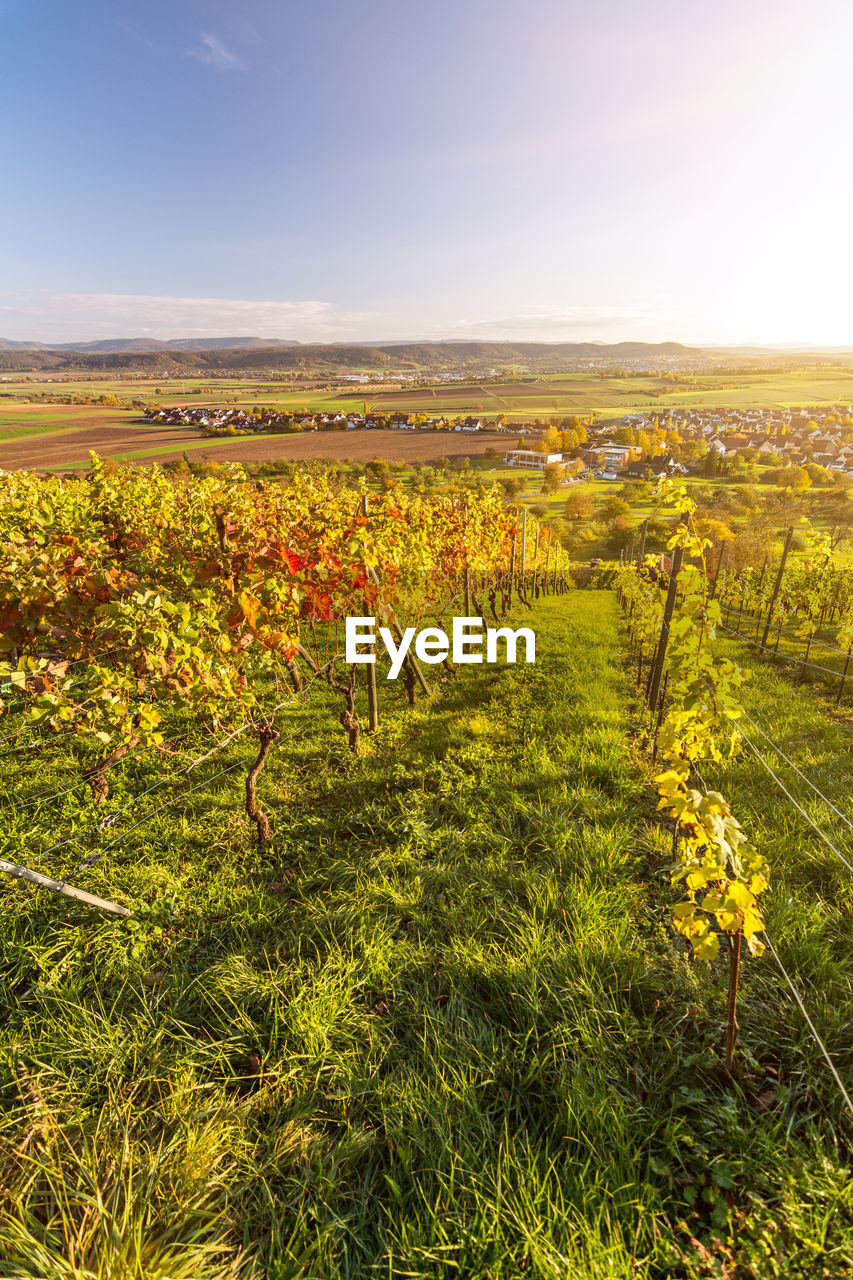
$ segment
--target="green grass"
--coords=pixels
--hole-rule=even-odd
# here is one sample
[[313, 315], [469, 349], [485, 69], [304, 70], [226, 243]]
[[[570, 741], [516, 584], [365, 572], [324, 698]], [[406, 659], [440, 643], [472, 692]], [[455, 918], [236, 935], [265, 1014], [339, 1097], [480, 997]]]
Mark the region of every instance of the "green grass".
[[[360, 759], [347, 754], [324, 691], [316, 707], [288, 712], [284, 730], [299, 729], [262, 776], [261, 797], [275, 821], [275, 851], [257, 852], [240, 811], [240, 770], [189, 796], [128, 836], [80, 883], [133, 906], [132, 920], [120, 922], [26, 885], [3, 881], [0, 988], [6, 1014], [0, 1081], [0, 1276], [57, 1280], [387, 1277], [541, 1278], [838, 1277], [853, 1269], [853, 1200], [848, 1154], [851, 1133], [795, 1009], [767, 961], [744, 966], [740, 1071], [732, 1082], [719, 1070], [725, 985], [720, 972], [692, 966], [668, 935], [667, 835], [655, 819], [645, 763], [637, 753], [634, 690], [624, 671], [615, 601], [611, 593], [577, 592], [536, 605], [537, 665], [468, 669], [438, 685], [432, 701], [406, 708], [400, 688], [381, 681], [383, 727]], [[4, 856], [24, 857], [91, 824], [90, 803], [76, 790], [47, 809], [9, 812]], [[22, 752], [10, 802], [69, 784], [68, 756], [59, 743], [45, 756]], [[819, 1010], [834, 1030], [850, 1013], [841, 955], [849, 956], [847, 915], [834, 934], [832, 963], [816, 972], [838, 1007]], [[173, 764], [142, 756], [117, 771], [111, 809], [155, 783]], [[813, 880], [810, 911], [830, 920], [837, 880]], [[212, 773], [251, 756], [239, 739], [206, 766]], [[62, 851], [62, 866], [75, 865], [85, 846]], [[157, 806], [157, 791], [131, 817]]]
[[137, 421], [138, 415], [136, 411], [114, 407], [104, 407], [97, 405], [82, 405], [32, 404], [24, 402], [7, 405], [0, 402], [0, 426], [9, 421], [13, 421], [19, 430], [24, 426], [47, 426], [62, 427], [70, 425], [80, 419], [89, 419], [102, 420], [104, 425], [133, 427], [139, 425]]
[[[14, 442], [28, 440], [42, 436], [48, 436], [52, 437], [63, 436], [73, 431], [81, 429], [80, 427], [66, 422], [61, 424], [52, 423], [46, 424], [28, 424], [13, 428], [0, 429], [0, 437], [0, 441]], [[0, 428], [2, 427], [2, 418], [0, 418]]]

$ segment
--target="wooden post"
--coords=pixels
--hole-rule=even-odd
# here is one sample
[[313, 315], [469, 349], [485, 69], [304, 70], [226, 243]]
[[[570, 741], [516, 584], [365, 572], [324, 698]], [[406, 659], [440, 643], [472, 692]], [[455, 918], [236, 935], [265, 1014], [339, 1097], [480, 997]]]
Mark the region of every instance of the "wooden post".
[[736, 1014], [740, 951], [742, 933], [738, 932], [730, 936], [730, 975], [728, 999], [726, 1044], [726, 1067], [731, 1072], [735, 1042], [738, 1028]]
[[527, 508], [525, 507], [522, 514], [522, 534], [521, 557], [521, 567], [520, 574], [521, 590], [524, 595], [527, 596], [526, 571], [526, 553], [527, 531]]
[[517, 554], [518, 532], [518, 525], [516, 520], [516, 523], [512, 545], [509, 580], [509, 604], [512, 608], [513, 594], [515, 584], [516, 562]]
[[[463, 575], [463, 590], [466, 616], [471, 616], [472, 609], [471, 588], [471, 583], [468, 552], [466, 548]], [[461, 505], [461, 511], [464, 518], [466, 533], [468, 529], [468, 513], [469, 509], [467, 503]]]
[[658, 751], [658, 734], [662, 723], [666, 701], [669, 671], [667, 670], [664, 676], [658, 707], [653, 739], [654, 743], [652, 761], [656, 763]]
[[[377, 687], [376, 662], [366, 664], [367, 670], [368, 716], [368, 732], [373, 733], [377, 732], [379, 725], [378, 692]], [[362, 511], [364, 518], [368, 519], [368, 502], [366, 494], [362, 501]]]
[[782, 582], [786, 561], [790, 550], [794, 529], [789, 527], [787, 534], [784, 548], [768, 610], [767, 617], [760, 648], [764, 650], [768, 638], [772, 620], [773, 610]]
[[853, 645], [848, 648], [846, 656], [845, 662], [838, 694], [835, 703], [836, 710], [840, 705], [843, 693]]
[[660, 689], [663, 669], [669, 637], [669, 630], [676, 599], [678, 575], [682, 566], [683, 548], [679, 546], [674, 549], [669, 585], [659, 640], [649, 690], [648, 703], [651, 708], [656, 708]]
[[720, 550], [715, 574], [708, 597], [709, 601], [714, 599], [720, 574], [721, 565], [725, 548], [725, 542], [721, 540]]
[[539, 592], [539, 576], [538, 563], [540, 532], [540, 527], [537, 522], [535, 538], [533, 560], [534, 565], [533, 572], [533, 586], [535, 598], [538, 598]]
[[54, 880], [16, 864], [0, 859], [0, 871], [19, 879], [25, 880], [58, 893], [86, 903], [122, 917], [129, 917], [132, 913], [123, 906], [88, 893], [68, 883]]
[[553, 586], [554, 594], [557, 594], [557, 582], [559, 563], [560, 546], [559, 539], [555, 534], [554, 541], [554, 547], [555, 551], [554, 560], [555, 560], [553, 574]]
[[[409, 652], [406, 659], [410, 666], [422, 690], [426, 696], [431, 696], [431, 690], [423, 675], [415, 657]], [[395, 612], [390, 606], [382, 605], [400, 641], [403, 637], [403, 631]], [[378, 586], [378, 579], [372, 566], [368, 566], [368, 570]]]
[[643, 561], [647, 530], [649, 521], [646, 517], [641, 527], [641, 532], [639, 549], [637, 557], [637, 566], [641, 565]]
[[319, 669], [311, 654], [307, 651], [301, 643], [297, 643], [297, 651], [312, 671], [313, 670], [316, 674]]

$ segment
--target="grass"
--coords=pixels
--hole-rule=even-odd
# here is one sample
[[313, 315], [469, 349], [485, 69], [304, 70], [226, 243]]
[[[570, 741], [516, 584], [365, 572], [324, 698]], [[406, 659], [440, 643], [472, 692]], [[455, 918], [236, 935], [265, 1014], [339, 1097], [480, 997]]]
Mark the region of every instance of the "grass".
[[[783, 936], [798, 932], [803, 922], [792, 930], [793, 915], [816, 897], [819, 906], [813, 921], [824, 935], [823, 944], [840, 962], [833, 980], [842, 996], [839, 1013], [849, 997], [849, 979], [844, 962], [853, 939], [853, 877], [816, 833], [814, 824], [825, 832], [840, 853], [853, 863], [853, 782], [849, 766], [853, 746], [850, 696], [836, 709], [837, 681], [824, 684], [819, 672], [802, 680], [796, 669], [757, 654], [754, 648], [731, 636], [719, 645], [720, 653], [733, 658], [751, 673], [741, 693], [746, 716], [741, 723], [742, 731], [758, 751], [745, 747], [738, 755], [713, 771], [709, 782], [716, 778], [735, 803], [743, 804], [762, 844], [780, 869], [781, 878], [770, 899], [780, 913], [777, 933]], [[805, 812], [801, 814], [759, 761], [758, 752]], [[796, 773], [794, 764], [843, 815], [839, 817]], [[845, 1052], [853, 1046], [847, 1028], [840, 1025]], [[788, 760], [781, 757], [772, 744], [780, 748]], [[823, 1002], [827, 992], [821, 991], [818, 998]]]
[[[37, 423], [33, 422], [15, 427], [8, 427], [0, 430], [0, 441], [14, 443], [19, 441], [30, 440], [40, 436], [59, 437], [80, 429], [79, 425], [65, 423]], [[0, 428], [2, 428], [2, 418], [0, 418]]]
[[[768, 961], [745, 965], [739, 1074], [731, 1081], [719, 1069], [725, 987], [722, 972], [693, 967], [668, 936], [668, 836], [655, 819], [645, 763], [637, 753], [633, 689], [623, 669], [615, 601], [611, 593], [578, 592], [536, 605], [537, 665], [470, 669], [438, 686], [432, 702], [406, 708], [399, 688], [380, 681], [383, 727], [360, 759], [348, 755], [332, 715], [319, 706], [289, 712], [297, 732], [262, 776], [261, 797], [276, 821], [274, 853], [258, 853], [239, 809], [240, 772], [211, 783], [123, 839], [80, 883], [130, 904], [135, 915], [122, 923], [24, 885], [4, 881], [0, 997], [7, 1012], [0, 1066], [0, 1276], [43, 1280], [406, 1277], [477, 1280], [844, 1276], [853, 1270], [853, 1206], [848, 1149], [851, 1133], [795, 1009]], [[832, 962], [810, 970], [825, 986], [822, 1018], [850, 1025], [846, 899], [814, 869], [808, 910], [828, 934], [792, 933], [808, 967], [817, 936]], [[7, 814], [5, 856], [26, 856], [91, 824], [90, 804], [75, 790], [48, 809]], [[68, 757], [59, 743], [47, 755], [24, 753], [10, 802], [68, 784]], [[111, 810], [159, 779], [164, 762], [141, 756], [117, 772]], [[250, 757], [239, 740], [208, 765], [211, 773]], [[60, 855], [73, 866], [87, 845]]]

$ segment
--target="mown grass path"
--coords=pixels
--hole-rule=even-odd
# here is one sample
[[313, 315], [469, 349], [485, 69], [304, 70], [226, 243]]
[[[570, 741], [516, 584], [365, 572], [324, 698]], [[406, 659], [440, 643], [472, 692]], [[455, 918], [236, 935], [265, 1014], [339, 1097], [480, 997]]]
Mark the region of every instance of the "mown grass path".
[[277, 823], [275, 854], [256, 854], [230, 791], [220, 786], [179, 820], [168, 815], [102, 865], [89, 887], [125, 893], [137, 910], [129, 923], [106, 921], [22, 886], [0, 887], [9, 905], [2, 945], [3, 1052], [0, 1215], [0, 1276], [72, 1280], [204, 1280], [241, 1274], [276, 1280], [343, 1277], [585, 1278], [842, 1275], [850, 1268], [853, 1215], [840, 1119], [821, 1094], [786, 1096], [773, 1043], [780, 1017], [795, 1018], [782, 996], [744, 994], [750, 1037], [741, 1080], [732, 1083], [719, 1072], [724, 992], [723, 975], [690, 966], [669, 939], [667, 837], [653, 818], [653, 796], [635, 743], [632, 685], [623, 670], [615, 599], [590, 590], [536, 605], [537, 665], [468, 669], [443, 684], [433, 703], [391, 714], [363, 759], [350, 759], [330, 718], [310, 722], [264, 778], [262, 794]]

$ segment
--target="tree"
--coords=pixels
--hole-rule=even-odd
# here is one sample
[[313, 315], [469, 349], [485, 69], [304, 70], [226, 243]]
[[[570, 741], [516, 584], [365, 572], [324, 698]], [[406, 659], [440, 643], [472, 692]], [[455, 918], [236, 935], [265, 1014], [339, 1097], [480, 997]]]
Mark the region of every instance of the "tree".
[[651, 485], [646, 481], [638, 481], [626, 481], [619, 492], [619, 496], [628, 502], [634, 504], [640, 504], [649, 501], [652, 492]]
[[805, 490], [809, 488], [811, 484], [811, 480], [808, 472], [806, 468], [797, 466], [792, 466], [781, 470], [777, 479], [777, 484], [780, 487], [790, 487], [796, 490]]
[[542, 493], [551, 493], [558, 492], [562, 484], [562, 466], [557, 463], [550, 463], [544, 469], [542, 489]]
[[615, 495], [606, 499], [603, 503], [598, 514], [601, 519], [608, 521], [612, 521], [619, 517], [629, 517], [631, 514], [631, 505], [623, 498]]
[[566, 498], [564, 511], [566, 520], [582, 520], [591, 518], [594, 512], [594, 497], [586, 486], [578, 486], [570, 491]]
[[630, 520], [627, 515], [618, 515], [608, 524], [608, 541], [613, 550], [618, 552], [627, 548], [633, 532]]
[[562, 447], [562, 442], [560, 434], [556, 427], [550, 426], [546, 431], [543, 438], [541, 447], [543, 452], [560, 452]]
[[826, 468], [816, 463], [806, 463], [805, 470], [812, 485], [824, 485], [830, 483], [830, 478]]
[[734, 536], [731, 529], [722, 521], [712, 518], [700, 518], [695, 521], [698, 533], [704, 538], [710, 539], [717, 550], [723, 542], [729, 542]]
[[707, 451], [704, 441], [687, 441], [679, 447], [678, 454], [681, 461], [686, 463], [698, 461], [704, 457]]

